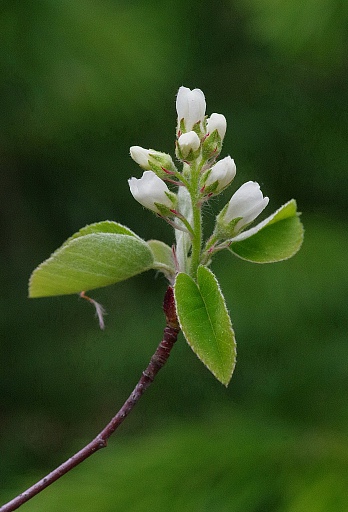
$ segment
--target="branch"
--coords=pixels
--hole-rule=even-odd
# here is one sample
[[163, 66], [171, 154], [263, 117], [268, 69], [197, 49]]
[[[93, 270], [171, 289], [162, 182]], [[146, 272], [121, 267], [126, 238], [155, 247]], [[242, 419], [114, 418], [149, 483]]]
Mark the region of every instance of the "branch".
[[78, 452], [34, 485], [0, 508], [0, 512], [11, 512], [17, 509], [23, 504], [32, 498], [97, 451], [102, 448], [106, 447], [109, 438], [135, 406], [139, 399], [152, 382], [159, 371], [166, 362], [180, 330], [176, 314], [174, 297], [172, 288], [168, 287], [164, 299], [163, 308], [166, 318], [166, 326], [164, 330], [163, 338], [152, 357], [146, 369], [144, 370], [140, 379], [129, 397], [118, 412], [100, 433], [88, 444]]

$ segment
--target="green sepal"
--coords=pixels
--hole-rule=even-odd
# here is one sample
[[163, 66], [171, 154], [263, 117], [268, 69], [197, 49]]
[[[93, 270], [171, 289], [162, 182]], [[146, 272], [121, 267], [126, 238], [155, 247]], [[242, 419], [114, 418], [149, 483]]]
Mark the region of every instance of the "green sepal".
[[45, 261], [35, 269], [30, 278], [29, 285], [29, 298], [70, 294], [110, 285], [129, 278], [152, 268], [154, 263], [154, 257], [150, 248], [147, 243], [125, 227], [116, 223], [107, 221], [87, 226], [71, 237]]
[[236, 356], [236, 344], [231, 322], [220, 287], [213, 273], [205, 266], [200, 265], [197, 270], [197, 283], [187, 273], [179, 273], [175, 281], [174, 290], [177, 314], [182, 331], [188, 343], [197, 356], [220, 382], [227, 386], [231, 378], [235, 366]]
[[184, 156], [178, 143], [176, 143], [176, 157], [183, 162], [191, 162], [195, 160], [196, 160], [200, 153], [200, 147], [195, 151], [192, 150], [192, 148], [186, 156]]
[[204, 140], [202, 144], [202, 155], [204, 160], [208, 160], [213, 157], [217, 158], [220, 153], [222, 148], [222, 140], [219, 134], [217, 128], [207, 136]]
[[[225, 190], [231, 185], [232, 181], [226, 185], [227, 186], [220, 188], [217, 192], [217, 190], [219, 186], [219, 181], [217, 180], [210, 185], [206, 186], [205, 187], [205, 183], [211, 173], [212, 169], [209, 169], [206, 174], [202, 179], [200, 183], [200, 188], [204, 190], [202, 194], [203, 196], [219, 194], [223, 192]], [[224, 213], [227, 209], [228, 207], [228, 203], [224, 208]], [[234, 226], [238, 220], [232, 225]]]
[[151, 210], [157, 215], [159, 215], [163, 217], [168, 217], [173, 215], [170, 208], [163, 204], [162, 203], [154, 202], [155, 208], [156, 206], [157, 211]]
[[236, 224], [243, 218], [241, 217], [233, 218], [230, 222], [226, 223], [224, 219], [226, 213], [229, 205], [229, 203], [227, 203], [216, 217], [216, 224], [214, 229], [214, 233], [218, 239], [227, 239], [233, 236]]
[[162, 152], [157, 152], [151, 153], [151, 149], [150, 152], [149, 164], [152, 170], [161, 178], [168, 178], [168, 173], [164, 172], [163, 169], [164, 167], [168, 171], [175, 173], [177, 169], [170, 155]]
[[[210, 185], [206, 187], [204, 187], [204, 191], [202, 195], [206, 196], [210, 194], [212, 194], [213, 195], [216, 191], [218, 187], [219, 183], [218, 179], [217, 181], [216, 181]], [[218, 191], [220, 192], [224, 189], [222, 189]]]
[[210, 185], [209, 186], [205, 186], [205, 184], [208, 178], [212, 171], [212, 169], [210, 169], [205, 173], [204, 173], [200, 181], [199, 187], [204, 190], [204, 195], [213, 194], [216, 190], [217, 189], [219, 184], [218, 180], [217, 180]]
[[198, 121], [193, 125], [192, 130], [193, 131], [197, 134], [200, 139], [205, 135], [203, 131], [202, 133], [202, 125], [201, 121]]
[[156, 207], [157, 211], [152, 210], [153, 212], [162, 216], [163, 217], [167, 217], [172, 216], [172, 211], [170, 210], [174, 210], [176, 206], [177, 202], [177, 195], [174, 193], [169, 191], [165, 191], [165, 195], [169, 198], [172, 203], [172, 206], [170, 207], [158, 202], [154, 202], [154, 206]]
[[297, 211], [296, 200], [290, 200], [269, 217], [254, 227], [237, 235], [232, 241], [229, 248], [233, 254], [247, 261], [258, 263], [269, 263], [281, 261], [292, 257], [300, 248], [303, 240], [304, 230]]
[[185, 120], [183, 117], [180, 121], [179, 125], [179, 129], [181, 134], [184, 133], [186, 133]]

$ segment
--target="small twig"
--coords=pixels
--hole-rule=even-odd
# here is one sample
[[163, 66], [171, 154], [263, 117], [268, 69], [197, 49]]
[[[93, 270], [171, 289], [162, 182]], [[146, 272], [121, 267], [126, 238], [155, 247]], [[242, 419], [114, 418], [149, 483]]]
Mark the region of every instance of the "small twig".
[[168, 287], [164, 299], [163, 308], [166, 318], [166, 324], [162, 341], [161, 341], [133, 391], [122, 407], [101, 432], [88, 444], [78, 452], [34, 485], [0, 508], [0, 512], [10, 512], [14, 511], [79, 464], [100, 449], [106, 447], [108, 439], [119, 426], [137, 403], [139, 399], [152, 382], [159, 371], [166, 362], [180, 330], [176, 314], [174, 297], [172, 288]]

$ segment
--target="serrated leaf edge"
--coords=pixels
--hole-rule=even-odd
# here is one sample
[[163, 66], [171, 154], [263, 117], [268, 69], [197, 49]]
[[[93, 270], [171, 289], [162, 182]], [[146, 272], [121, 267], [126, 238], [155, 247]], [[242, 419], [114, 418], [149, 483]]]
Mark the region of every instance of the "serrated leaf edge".
[[[236, 346], [235, 334], [233, 328], [232, 323], [229, 312], [227, 308], [225, 299], [218, 281], [212, 271], [205, 266], [201, 265], [198, 268], [198, 273], [200, 268], [205, 268], [213, 277], [216, 283], [221, 296], [223, 300], [223, 304], [228, 317], [229, 325], [233, 338], [234, 343], [232, 348], [233, 356], [233, 360], [230, 373], [227, 380], [222, 381], [217, 375], [214, 370], [213, 370], [204, 362], [199, 354], [197, 354], [187, 335], [183, 326], [181, 322], [180, 316], [178, 312], [177, 313], [179, 324], [185, 338], [188, 344], [194, 353], [203, 364], [214, 376], [217, 380], [227, 387], [232, 377], [235, 368], [237, 355]], [[199, 286], [192, 277], [187, 274], [186, 275], [190, 278], [197, 288], [200, 294], [201, 294]], [[174, 284], [174, 297], [175, 295], [175, 282]], [[205, 305], [202, 295], [201, 295], [202, 299]], [[179, 274], [185, 274], [184, 272]]]

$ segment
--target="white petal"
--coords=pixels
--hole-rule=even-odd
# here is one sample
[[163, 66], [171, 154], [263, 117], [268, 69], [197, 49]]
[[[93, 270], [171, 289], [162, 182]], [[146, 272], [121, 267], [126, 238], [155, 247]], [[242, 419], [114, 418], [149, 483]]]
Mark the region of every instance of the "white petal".
[[183, 155], [185, 157], [188, 155], [191, 150], [196, 151], [200, 146], [200, 140], [198, 136], [195, 131], [191, 131], [181, 135], [178, 140], [178, 144]]
[[236, 232], [237, 232], [245, 226], [251, 223], [266, 207], [268, 205], [269, 199], [268, 197], [264, 197], [262, 201], [258, 203], [255, 204], [253, 208], [251, 208], [247, 214], [236, 224], [235, 228]]
[[216, 113], [213, 113], [207, 120], [207, 133], [211, 133], [217, 129], [221, 139], [223, 139], [225, 135], [226, 131], [227, 125], [226, 119], [224, 115]]
[[188, 115], [187, 100], [188, 93], [190, 92], [190, 89], [183, 86], [181, 86], [178, 91], [177, 97], [176, 100], [176, 108], [179, 122]]
[[148, 163], [150, 151], [139, 146], [132, 146], [130, 149], [130, 155], [132, 159], [142, 167], [146, 169], [150, 169], [149, 163]]
[[230, 200], [224, 218], [225, 222], [231, 222], [234, 218], [243, 217], [236, 225], [236, 232], [256, 218], [267, 205], [269, 200], [267, 196], [264, 198], [258, 183], [250, 181], [243, 184], [235, 193]]
[[145, 207], [158, 213], [157, 206], [153, 203], [160, 203], [170, 208], [173, 206], [172, 202], [166, 194], [170, 192], [166, 184], [152, 171], [144, 171], [142, 178], [138, 179], [133, 177], [128, 180], [131, 193], [136, 200]]

